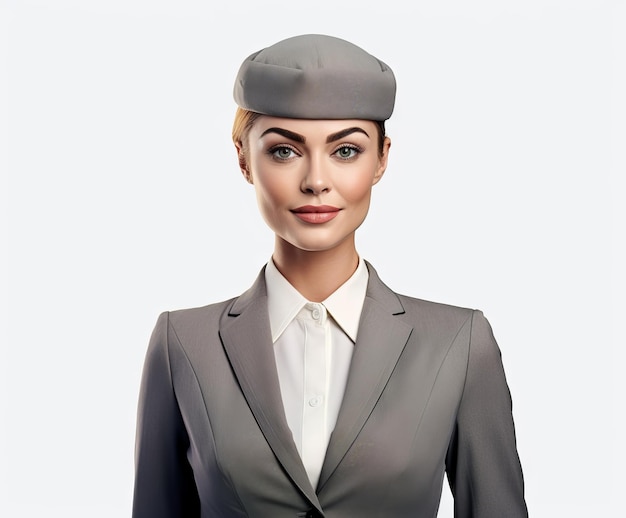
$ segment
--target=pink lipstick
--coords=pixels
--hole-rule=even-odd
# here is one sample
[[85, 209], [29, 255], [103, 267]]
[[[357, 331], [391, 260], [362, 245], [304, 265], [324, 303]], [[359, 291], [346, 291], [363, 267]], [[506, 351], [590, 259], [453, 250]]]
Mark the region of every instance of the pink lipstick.
[[306, 205], [292, 210], [291, 212], [295, 214], [301, 220], [308, 223], [319, 224], [327, 222], [335, 218], [338, 214], [340, 210], [339, 208], [327, 205], [314, 206], [310, 205]]

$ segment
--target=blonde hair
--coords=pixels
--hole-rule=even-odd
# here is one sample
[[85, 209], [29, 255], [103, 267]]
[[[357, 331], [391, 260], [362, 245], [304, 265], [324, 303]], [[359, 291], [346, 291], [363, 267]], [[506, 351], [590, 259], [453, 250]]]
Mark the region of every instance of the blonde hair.
[[241, 151], [244, 157], [247, 158], [248, 150], [248, 135], [254, 123], [262, 114], [238, 107], [236, 111], [232, 131], [232, 139], [235, 144], [241, 144]]

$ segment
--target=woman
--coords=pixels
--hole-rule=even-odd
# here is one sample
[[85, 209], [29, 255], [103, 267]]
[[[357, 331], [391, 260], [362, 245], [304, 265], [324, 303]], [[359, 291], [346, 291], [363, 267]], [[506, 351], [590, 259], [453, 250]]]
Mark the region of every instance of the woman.
[[415, 299], [393, 293], [355, 250], [355, 232], [367, 215], [372, 187], [385, 173], [390, 146], [383, 122], [392, 114], [396, 82], [390, 67], [349, 42], [323, 35], [304, 35], [284, 40], [247, 58], [239, 71], [234, 93], [238, 108], [233, 133], [241, 172], [255, 190], [261, 214], [276, 235], [274, 253], [252, 287], [238, 298], [204, 307], [162, 314], [153, 333], [144, 368], [138, 417], [134, 518], [181, 517], [436, 517], [445, 471], [455, 497], [455, 517], [510, 518], [527, 516], [509, 396], [499, 352], [488, 323], [480, 312]]

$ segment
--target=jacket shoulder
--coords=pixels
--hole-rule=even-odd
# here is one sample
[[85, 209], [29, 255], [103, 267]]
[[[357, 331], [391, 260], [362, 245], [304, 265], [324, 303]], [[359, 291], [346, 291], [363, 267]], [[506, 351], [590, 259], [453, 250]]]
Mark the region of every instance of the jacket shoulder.
[[443, 321], [456, 320], [461, 320], [465, 321], [475, 313], [482, 313], [476, 309], [431, 301], [400, 294], [397, 295], [405, 311], [406, 317], [418, 317], [422, 319], [445, 320]]
[[227, 315], [236, 298], [235, 298], [202, 306], [164, 311], [158, 320], [167, 322], [167, 334], [186, 349], [193, 344], [201, 345], [204, 338], [216, 337], [223, 317]]
[[177, 309], [166, 311], [169, 315], [170, 321], [183, 323], [219, 319], [224, 312], [229, 310], [229, 309], [237, 298], [235, 297], [230, 299], [201, 306], [187, 308]]

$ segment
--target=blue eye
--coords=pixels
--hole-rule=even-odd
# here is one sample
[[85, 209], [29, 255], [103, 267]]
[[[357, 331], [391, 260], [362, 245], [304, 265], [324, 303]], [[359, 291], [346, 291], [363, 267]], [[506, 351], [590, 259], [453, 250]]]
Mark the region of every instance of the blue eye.
[[298, 154], [292, 148], [284, 146], [280, 146], [272, 148], [269, 152], [272, 157], [278, 160], [288, 160], [292, 158]]
[[336, 150], [334, 153], [337, 157], [343, 160], [348, 160], [353, 158], [357, 156], [361, 151], [361, 150], [356, 147], [352, 146], [344, 145]]

